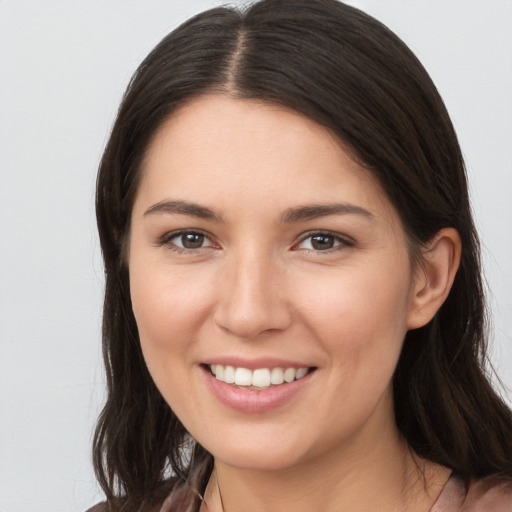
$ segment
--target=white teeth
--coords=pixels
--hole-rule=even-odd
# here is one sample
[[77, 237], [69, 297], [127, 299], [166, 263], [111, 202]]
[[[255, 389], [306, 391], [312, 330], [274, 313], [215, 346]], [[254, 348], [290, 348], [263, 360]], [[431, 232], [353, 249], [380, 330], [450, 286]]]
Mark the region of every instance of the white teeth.
[[295, 380], [296, 373], [296, 369], [294, 368], [287, 368], [284, 372], [284, 380], [289, 383]]
[[300, 379], [306, 375], [308, 371], [308, 368], [301, 368], [297, 369], [295, 377], [297, 380]]
[[231, 366], [226, 366], [224, 372], [224, 382], [230, 384], [235, 383], [235, 368]]
[[282, 368], [273, 368], [271, 372], [270, 382], [274, 385], [278, 385], [283, 384], [284, 380], [284, 373]]
[[289, 383], [302, 378], [308, 373], [309, 368], [305, 367], [299, 368], [283, 368], [277, 367], [270, 369], [266, 368], [262, 368], [252, 371], [246, 368], [241, 367], [225, 366], [219, 364], [215, 365], [210, 365], [210, 369], [217, 379], [228, 384], [234, 384], [238, 386], [251, 387], [262, 389], [267, 388], [271, 385], [277, 386], [285, 383]]
[[235, 373], [235, 384], [239, 386], [251, 386], [252, 384], [252, 374], [251, 370], [244, 368], [236, 368]]
[[270, 386], [271, 381], [270, 376], [270, 371], [267, 369], [258, 369], [253, 372], [252, 379], [252, 385], [256, 387], [266, 387]]

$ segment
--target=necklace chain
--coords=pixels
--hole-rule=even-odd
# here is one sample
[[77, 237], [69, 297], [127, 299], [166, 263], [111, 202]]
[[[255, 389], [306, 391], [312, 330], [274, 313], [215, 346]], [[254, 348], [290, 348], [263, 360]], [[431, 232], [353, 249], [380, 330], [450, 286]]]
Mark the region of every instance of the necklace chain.
[[224, 503], [223, 505], [223, 500], [220, 488], [219, 480], [218, 479], [218, 475], [217, 471], [215, 471], [215, 475], [216, 479], [217, 488], [219, 496], [221, 507], [222, 512], [225, 512]]

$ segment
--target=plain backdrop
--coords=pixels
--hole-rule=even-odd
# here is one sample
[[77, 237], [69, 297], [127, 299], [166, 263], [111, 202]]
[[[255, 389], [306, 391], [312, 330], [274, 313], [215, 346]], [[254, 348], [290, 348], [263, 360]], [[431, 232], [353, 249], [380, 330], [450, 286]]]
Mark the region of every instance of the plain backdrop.
[[[0, 510], [12, 512], [82, 512], [100, 498], [93, 476], [90, 455], [91, 434], [103, 397], [103, 378], [100, 354], [100, 323], [103, 280], [100, 254], [94, 222], [93, 201], [96, 169], [123, 90], [139, 62], [168, 31], [194, 13], [221, 3], [207, 0], [75, 0], [0, 0]], [[467, 162], [475, 214], [483, 241], [485, 266], [494, 321], [493, 362], [506, 386], [512, 388], [512, 0], [362, 0], [351, 2], [385, 22], [409, 44], [432, 75], [453, 118]]]

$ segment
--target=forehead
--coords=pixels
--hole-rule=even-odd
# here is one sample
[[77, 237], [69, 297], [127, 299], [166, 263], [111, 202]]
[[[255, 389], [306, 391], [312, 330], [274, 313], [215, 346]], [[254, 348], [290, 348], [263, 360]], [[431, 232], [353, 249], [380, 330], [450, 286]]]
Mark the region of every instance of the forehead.
[[331, 131], [312, 120], [292, 110], [274, 104], [251, 100], [240, 100], [221, 95], [206, 95], [195, 98], [175, 111], [158, 129], [149, 146], [142, 168], [142, 177], [138, 197], [146, 204], [164, 199], [165, 194], [211, 203], [225, 202], [229, 198], [233, 201], [260, 204], [263, 200], [268, 206], [272, 195], [272, 207], [287, 208], [291, 200], [298, 203], [335, 202], [348, 199], [388, 210], [390, 205], [384, 192], [372, 174], [354, 161]]

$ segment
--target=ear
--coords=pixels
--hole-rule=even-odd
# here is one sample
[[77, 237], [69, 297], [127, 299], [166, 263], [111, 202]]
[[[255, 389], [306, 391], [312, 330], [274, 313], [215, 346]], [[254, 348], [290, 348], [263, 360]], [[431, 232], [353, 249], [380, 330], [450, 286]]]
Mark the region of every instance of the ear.
[[422, 256], [423, 260], [416, 272], [412, 301], [407, 324], [408, 329], [414, 329], [424, 326], [432, 319], [447, 297], [449, 293], [459, 266], [461, 253], [461, 241], [458, 232], [453, 228], [444, 228], [437, 233], [424, 251]]

